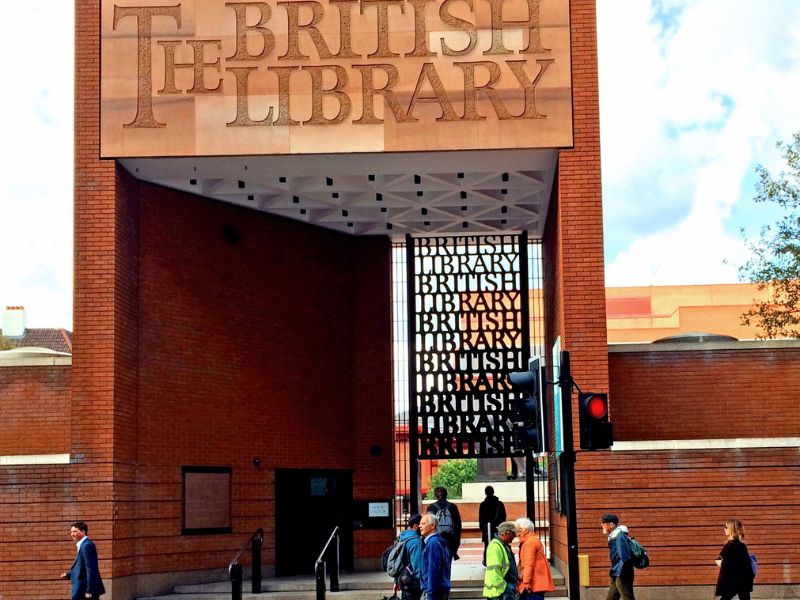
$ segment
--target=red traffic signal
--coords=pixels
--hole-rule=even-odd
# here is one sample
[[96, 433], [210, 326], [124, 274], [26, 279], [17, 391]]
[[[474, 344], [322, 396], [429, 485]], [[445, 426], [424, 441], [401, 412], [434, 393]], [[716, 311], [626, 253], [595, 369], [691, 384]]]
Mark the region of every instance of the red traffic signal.
[[591, 394], [586, 400], [586, 409], [588, 416], [594, 419], [602, 419], [608, 416], [608, 403], [606, 394]]
[[607, 394], [595, 393], [581, 393], [578, 398], [579, 410], [580, 448], [588, 450], [607, 449], [613, 444], [613, 428], [608, 419], [608, 399]]

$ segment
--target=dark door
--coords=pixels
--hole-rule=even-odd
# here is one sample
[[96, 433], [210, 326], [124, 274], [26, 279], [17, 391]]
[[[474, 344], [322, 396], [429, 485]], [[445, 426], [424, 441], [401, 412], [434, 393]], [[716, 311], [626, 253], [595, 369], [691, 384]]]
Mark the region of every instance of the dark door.
[[340, 527], [340, 565], [343, 570], [351, 571], [353, 566], [352, 499], [352, 471], [339, 470], [277, 469], [276, 477], [276, 577], [303, 574], [313, 574], [315, 562], [335, 526]]

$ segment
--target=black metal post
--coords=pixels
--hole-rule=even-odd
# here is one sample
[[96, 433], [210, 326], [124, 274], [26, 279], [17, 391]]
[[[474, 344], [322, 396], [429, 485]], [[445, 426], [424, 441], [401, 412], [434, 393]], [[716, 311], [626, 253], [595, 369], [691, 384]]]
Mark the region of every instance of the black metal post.
[[232, 586], [232, 591], [231, 596], [232, 600], [242, 600], [242, 581], [243, 577], [242, 566], [239, 562], [234, 562], [229, 565], [229, 573]]
[[252, 540], [251, 548], [252, 554], [252, 573], [251, 592], [254, 594], [262, 594], [261, 584], [262, 586], [262, 557], [263, 531], [259, 529], [256, 536]]
[[406, 234], [407, 317], [408, 381], [408, 438], [410, 509], [410, 514], [420, 513], [420, 486], [418, 448], [418, 431], [417, 426], [418, 418], [417, 401], [416, 370], [414, 362], [416, 354], [416, 315], [415, 278], [414, 260], [415, 252], [414, 240], [411, 235]]
[[[527, 231], [523, 231], [518, 237], [519, 271], [519, 280], [521, 323], [522, 340], [530, 340], [530, 321], [529, 316], [530, 308], [529, 304], [528, 255]], [[526, 448], [524, 452], [525, 466], [526, 511], [529, 519], [536, 525], [536, 505], [535, 478], [533, 448]], [[525, 343], [523, 347], [521, 369], [527, 369], [531, 358], [530, 353], [530, 345]]]
[[316, 596], [316, 600], [325, 600], [326, 593], [325, 576], [325, 563], [319, 559], [315, 565]]
[[337, 530], [331, 563], [330, 582], [330, 592], [340, 592], [339, 583], [339, 554], [340, 540], [338, 530]]
[[527, 516], [535, 525], [536, 521], [536, 507], [535, 476], [533, 450], [530, 448], [525, 448], [525, 477], [526, 499], [526, 508]]
[[566, 508], [567, 528], [568, 562], [568, 595], [571, 600], [576, 600], [580, 598], [578, 554], [577, 516], [576, 505], [575, 472], [576, 455], [574, 445], [572, 406], [572, 391], [573, 387], [570, 364], [570, 355], [568, 351], [562, 351], [561, 358], [559, 382], [561, 390], [564, 448], [562, 455], [565, 476], [567, 509]]

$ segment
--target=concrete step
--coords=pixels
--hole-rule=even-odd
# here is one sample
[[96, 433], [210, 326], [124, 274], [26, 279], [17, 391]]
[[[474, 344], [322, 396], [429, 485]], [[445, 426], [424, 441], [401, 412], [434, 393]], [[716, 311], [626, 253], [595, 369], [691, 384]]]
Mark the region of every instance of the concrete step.
[[[343, 573], [340, 578], [340, 592], [326, 592], [326, 597], [332, 600], [344, 599], [361, 600], [380, 600], [384, 597], [392, 597], [392, 580], [382, 572]], [[250, 594], [251, 582], [245, 581], [243, 587], [243, 600], [316, 600], [314, 577], [307, 576], [297, 576], [282, 578], [269, 578], [262, 581], [263, 594]], [[453, 588], [450, 597], [456, 600], [478, 600], [482, 598], [482, 590], [484, 569], [480, 564], [480, 555], [475, 565], [463, 559], [454, 563], [452, 571]], [[172, 594], [157, 596], [141, 597], [150, 600], [231, 600], [231, 585], [229, 581], [223, 581], [203, 584], [176, 586]], [[563, 578], [558, 571], [553, 570], [554, 579], [557, 587], [556, 591], [547, 595], [550, 600], [566, 596]]]
[[[392, 594], [391, 589], [384, 591], [370, 591], [364, 590], [354, 591], [326, 592], [326, 599], [333, 600], [381, 600], [391, 598]], [[242, 600], [316, 600], [315, 592], [270, 592], [261, 594], [243, 593]], [[224, 593], [203, 593], [181, 594], [153, 597], [149, 597], [148, 600], [230, 600], [232, 594], [228, 591]], [[455, 600], [482, 600], [482, 588], [472, 588], [474, 589], [453, 590], [449, 596]], [[566, 600], [567, 596], [565, 590], [557, 590], [547, 594], [547, 600]]]
[[[230, 584], [227, 589], [207, 590], [198, 590], [191, 592], [177, 592], [170, 595], [150, 597], [146, 600], [231, 600]], [[333, 600], [345, 599], [350, 600], [381, 600], [392, 596], [391, 586], [387, 586], [382, 589], [376, 590], [367, 589], [351, 590], [342, 590], [338, 592], [326, 591], [326, 598]], [[249, 593], [249, 585], [243, 595], [243, 600], [316, 600], [316, 594], [314, 590], [298, 591], [275, 591], [258, 594]], [[454, 587], [449, 596], [454, 600], [479, 600], [483, 598], [482, 587]], [[565, 588], [558, 588], [546, 596], [550, 600], [567, 597]]]

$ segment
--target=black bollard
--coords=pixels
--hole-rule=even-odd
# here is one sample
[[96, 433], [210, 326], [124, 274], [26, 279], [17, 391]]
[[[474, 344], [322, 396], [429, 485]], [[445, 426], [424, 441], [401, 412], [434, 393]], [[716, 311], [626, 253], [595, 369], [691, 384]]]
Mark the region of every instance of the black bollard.
[[325, 600], [326, 591], [325, 576], [325, 563], [319, 559], [315, 565], [316, 593], [316, 600]]
[[232, 600], [242, 600], [242, 564], [235, 562], [229, 566], [229, 571], [232, 588], [232, 594], [231, 596]]
[[261, 534], [252, 539], [252, 575], [251, 592], [254, 594], [262, 594], [262, 552], [263, 536]]
[[330, 585], [330, 592], [339, 592], [339, 537], [337, 533], [335, 538], [332, 558], [331, 562]]

